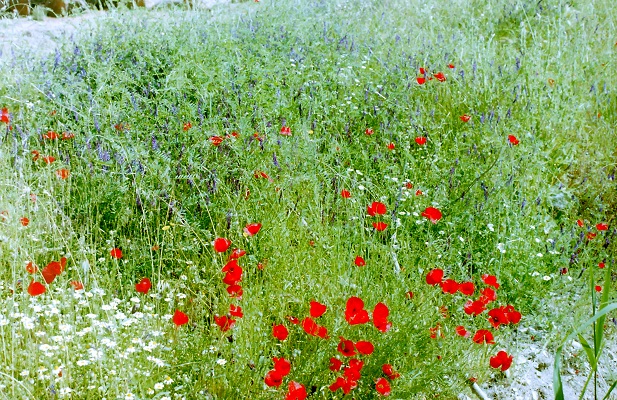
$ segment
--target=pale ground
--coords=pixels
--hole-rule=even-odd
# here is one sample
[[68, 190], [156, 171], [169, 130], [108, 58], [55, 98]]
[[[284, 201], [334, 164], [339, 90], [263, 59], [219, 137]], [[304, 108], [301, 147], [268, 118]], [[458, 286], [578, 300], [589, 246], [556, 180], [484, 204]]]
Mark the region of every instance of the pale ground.
[[[515, 361], [505, 378], [497, 374], [494, 382], [480, 382], [479, 387], [486, 397], [483, 399], [503, 400], [537, 400], [553, 398], [552, 384], [553, 374], [553, 354], [546, 350], [540, 340], [536, 342], [529, 339], [523, 339], [516, 347], [511, 349], [515, 356]], [[45, 18], [43, 22], [25, 18], [0, 20], [0, 68], [10, 60], [12, 51], [32, 51], [40, 54], [53, 53], [59, 40], [70, 35], [80, 29], [86, 29], [90, 23], [107, 16], [106, 12], [96, 11], [73, 17], [63, 18]], [[585, 381], [587, 369], [583, 361], [585, 355], [577, 342], [566, 354], [563, 379], [566, 400], [577, 399]], [[609, 338], [601, 363], [604, 376], [617, 378], [617, 344], [613, 338]], [[230, 0], [200, 0], [199, 6], [204, 8], [227, 7]], [[542, 333], [526, 327], [521, 322], [520, 337], [529, 338], [533, 335], [542, 337]], [[154, 9], [165, 0], [148, 0], [147, 6]], [[605, 380], [600, 379], [599, 386], [602, 398], [608, 386]], [[594, 399], [588, 389], [586, 399]], [[609, 399], [617, 399], [616, 391]], [[468, 399], [466, 395], [461, 395], [460, 399]], [[580, 368], [581, 372], [576, 375], [576, 368]], [[482, 399], [482, 392], [476, 397]], [[155, 13], [164, 11], [152, 11]], [[571, 356], [578, 353], [576, 357]]]

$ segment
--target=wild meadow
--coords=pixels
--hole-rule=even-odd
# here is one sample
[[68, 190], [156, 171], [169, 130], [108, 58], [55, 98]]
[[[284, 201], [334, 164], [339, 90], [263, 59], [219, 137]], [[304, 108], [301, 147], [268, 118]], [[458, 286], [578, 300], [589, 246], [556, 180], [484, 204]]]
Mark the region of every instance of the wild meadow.
[[[141, 10], [115, 10], [66, 39], [55, 53], [40, 56], [27, 51], [4, 54], [0, 74], [0, 365], [0, 397], [8, 399], [340, 399], [344, 398], [453, 399], [462, 394], [474, 396], [471, 386], [507, 386], [521, 347], [536, 340], [553, 353], [573, 329], [615, 298], [617, 182], [617, 11], [610, 1], [431, 1], [266, 0], [217, 7], [210, 11], [173, 9], [157, 14]], [[609, 343], [616, 335], [614, 311], [581, 337], [592, 343], [601, 333]], [[586, 374], [594, 367], [581, 361], [581, 356], [564, 351], [562, 363]], [[617, 376], [596, 376], [589, 389], [610, 386]]]

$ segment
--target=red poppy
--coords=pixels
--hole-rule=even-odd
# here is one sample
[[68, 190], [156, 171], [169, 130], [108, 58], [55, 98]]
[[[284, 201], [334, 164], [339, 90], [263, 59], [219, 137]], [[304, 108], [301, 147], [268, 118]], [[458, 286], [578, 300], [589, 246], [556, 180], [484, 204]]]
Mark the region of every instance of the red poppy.
[[603, 262], [599, 262], [598, 266], [600, 269], [604, 269], [605, 267], [605, 263]]
[[470, 332], [469, 332], [462, 326], [457, 326], [455, 329], [456, 334], [462, 337], [467, 338], [470, 336]]
[[345, 339], [342, 337], [340, 337], [340, 341], [337, 347], [337, 351], [346, 357], [351, 357], [355, 355], [356, 353], [353, 342], [350, 340]]
[[421, 137], [416, 137], [415, 140], [416, 143], [421, 146], [426, 144], [427, 140], [427, 138], [423, 136]]
[[506, 306], [504, 310], [509, 323], [515, 324], [519, 323], [522, 317], [521, 313], [515, 310], [513, 306], [509, 305], [507, 306]]
[[53, 131], [48, 131], [47, 133], [43, 135], [43, 139], [51, 140], [55, 140], [59, 138], [59, 137], [57, 133]]
[[419, 85], [423, 85], [426, 81], [427, 80], [423, 77], [417, 77], [416, 80]]
[[188, 131], [192, 126], [191, 122], [187, 122], [183, 124], [183, 129], [184, 131]]
[[469, 300], [465, 303], [464, 308], [464, 312], [469, 315], [473, 315], [476, 316], [480, 314], [484, 311], [486, 310], [485, 303], [479, 300], [471, 301], [473, 300]]
[[505, 371], [510, 368], [513, 360], [513, 356], [509, 355], [504, 351], [500, 351], [494, 356], [490, 358], [490, 363], [491, 367], [496, 369], [499, 368], [503, 371]]
[[508, 135], [508, 141], [513, 145], [517, 145], [519, 144], [519, 140], [513, 135]]
[[299, 319], [293, 316], [287, 316], [286, 319], [293, 324], [296, 325], [300, 324], [300, 323]]
[[36, 281], [32, 281], [28, 287], [27, 292], [32, 296], [37, 296], [42, 294], [45, 293], [46, 289], [44, 285], [39, 282]]
[[228, 286], [226, 290], [227, 290], [228, 294], [233, 298], [240, 299], [242, 298], [243, 290], [241, 286], [237, 284], [233, 284], [233, 285]]
[[328, 338], [328, 333], [326, 328], [317, 324], [312, 318], [306, 317], [302, 322], [302, 327], [305, 332], [310, 335], [326, 339]]
[[449, 65], [448, 63], [448, 67], [449, 69], [453, 69], [456, 67], [454, 65], [450, 63]]
[[608, 225], [603, 223], [600, 223], [596, 224], [596, 229], [599, 231], [604, 231], [608, 230]]
[[427, 284], [431, 285], [435, 285], [442, 282], [444, 274], [443, 270], [441, 269], [433, 269], [427, 273], [426, 280]]
[[373, 353], [374, 351], [374, 346], [371, 342], [367, 341], [359, 341], [355, 343], [355, 347], [360, 354], [365, 355], [369, 355]]
[[277, 339], [281, 341], [283, 341], [287, 339], [289, 333], [287, 329], [284, 325], [280, 324], [278, 325], [274, 325], [272, 331], [272, 335]]
[[424, 75], [426, 74], [426, 69], [422, 67], [420, 67], [419, 70], [419, 74]]
[[464, 114], [459, 117], [461, 121], [466, 122], [468, 122], [471, 118], [471, 116], [470, 115]]
[[375, 229], [375, 230], [380, 231], [384, 231], [387, 227], [389, 225], [383, 222], [373, 222], [373, 224], [372, 224]]
[[118, 248], [113, 248], [110, 252], [111, 257], [115, 259], [121, 259], [123, 255], [122, 252], [122, 250]]
[[384, 378], [378, 378], [376, 381], [375, 385], [376, 391], [380, 394], [384, 396], [389, 396], [391, 393], [391, 387], [388, 381]]
[[243, 317], [243, 312], [241, 307], [233, 304], [230, 304], [229, 314], [236, 317], [241, 318]]
[[69, 170], [65, 169], [60, 169], [55, 172], [56, 174], [59, 178], [64, 180], [64, 179], [68, 178], [69, 174], [70, 174]]
[[435, 224], [442, 218], [442, 214], [440, 210], [436, 208], [432, 207], [427, 207], [422, 213], [421, 215], [426, 218], [430, 220], [433, 224]]
[[290, 127], [286, 126], [283, 126], [280, 131], [281, 135], [287, 136], [291, 136], [292, 135]]
[[439, 283], [442, 289], [443, 293], [453, 294], [457, 292], [459, 289], [459, 285], [455, 280], [451, 279], [447, 279]]
[[69, 283], [73, 288], [76, 291], [85, 289], [82, 283], [83, 282], [78, 281], [70, 281], [70, 283]]
[[487, 285], [492, 286], [496, 289], [499, 289], [500, 285], [497, 281], [497, 280], [496, 276], [487, 274], [483, 274], [482, 277], [482, 281]]
[[327, 308], [325, 305], [315, 301], [311, 301], [310, 304], [310, 313], [311, 317], [316, 318], [320, 317], [321, 316], [326, 312]]
[[579, 219], [576, 222], [579, 227], [583, 227], [584, 225], [584, 224], [583, 220]]
[[491, 288], [486, 288], [482, 290], [482, 294], [479, 300], [481, 302], [484, 304], [487, 304], [491, 302], [496, 300], [496, 291]]
[[224, 140], [224, 138], [219, 136], [215, 136], [217, 135], [210, 137], [208, 140], [210, 141], [211, 145], [217, 147], [221, 145]]
[[350, 325], [364, 324], [368, 322], [370, 318], [368, 312], [364, 308], [364, 302], [358, 297], [353, 296], [348, 299], [346, 305], [345, 318]]
[[335, 372], [340, 371], [340, 370], [342, 366], [342, 361], [341, 361], [337, 358], [334, 357], [330, 358], [330, 364], [329, 368], [330, 370]]
[[595, 233], [591, 232], [587, 232], [586, 237], [588, 240], [592, 240], [598, 235]]
[[385, 375], [387, 375], [390, 380], [394, 380], [400, 377], [400, 373], [399, 373], [395, 371], [394, 370], [391, 364], [385, 364], [382, 366], [382, 370]]
[[173, 322], [176, 326], [180, 326], [188, 323], [189, 320], [187, 315], [182, 312], [178, 310], [176, 310], [173, 316]]
[[388, 331], [392, 327], [392, 323], [388, 321], [389, 311], [388, 307], [385, 304], [380, 302], [381, 303], [377, 303], [373, 311], [373, 324], [380, 332], [384, 333]]
[[231, 241], [225, 238], [218, 238], [213, 241], [213, 246], [215, 251], [221, 253], [226, 252], [231, 245]]
[[421, 190], [417, 190], [415, 193], [416, 196], [420, 196], [424, 194], [423, 193]]
[[373, 202], [371, 205], [367, 206], [367, 213], [371, 216], [380, 215], [384, 215], [387, 211], [385, 204], [384, 204], [380, 202]]
[[225, 276], [223, 279], [223, 283], [230, 285], [234, 285], [242, 280], [242, 273], [243, 271], [241, 267], [237, 265], [237, 260], [233, 259], [234, 260], [229, 261], [221, 271], [226, 272]]
[[304, 385], [294, 381], [291, 381], [288, 385], [288, 392], [285, 398], [285, 400], [305, 400], [307, 396], [307, 393], [305, 388]]
[[439, 72], [433, 75], [438, 81], [442, 82], [446, 81], [446, 77], [443, 72]]
[[366, 263], [364, 259], [360, 256], [356, 256], [354, 262], [356, 266], [361, 267], [366, 265]]
[[[236, 321], [233, 319], [226, 316], [227, 315], [219, 316], [215, 315], [214, 318], [215, 324], [219, 327], [222, 332], [225, 332], [234, 327]], [[188, 323], [188, 318], [187, 321]]]
[[509, 321], [505, 313], [505, 309], [503, 307], [499, 307], [491, 310], [489, 310], [488, 314], [489, 318], [488, 319], [490, 324], [495, 328], [499, 328], [499, 326], [503, 324], [506, 325], [510, 322]]
[[247, 236], [253, 236], [257, 234], [260, 230], [263, 224], [259, 223], [253, 223], [245, 226], [244, 230], [244, 234]]
[[10, 122], [10, 115], [8, 110], [9, 109], [5, 107], [1, 109], [0, 116], [0, 121], [6, 124], [9, 124]]
[[36, 150], [32, 150], [31, 153], [33, 157], [32, 159], [33, 161], [37, 161], [40, 157], [40, 152]]
[[152, 286], [151, 282], [149, 278], [142, 278], [139, 283], [138, 282], [135, 286], [136, 291], [140, 293], [147, 294], [149, 290], [150, 290]]
[[26, 270], [29, 274], [33, 274], [37, 272], [38, 272], [38, 267], [31, 261], [30, 260], [26, 266]]
[[69, 140], [74, 138], [76, 136], [72, 133], [68, 132], [63, 132], [62, 135], [62, 140]]
[[266, 375], [264, 379], [264, 382], [270, 387], [278, 387], [282, 384], [283, 378], [283, 377], [279, 372], [275, 370], [270, 370]]
[[390, 142], [387, 146], [388, 150], [390, 150], [391, 151], [395, 149], [395, 144], [391, 142], [391, 144]]
[[595, 286], [595, 291], [597, 292], [601, 292], [602, 290], [602, 286], [598, 285]]
[[406, 182], [405, 184], [405, 188], [407, 189], [411, 189], [413, 188], [413, 184], [410, 182]]
[[46, 164], [50, 164], [54, 162], [56, 160], [55, 157], [51, 156], [46, 156], [42, 158], [43, 160]]
[[365, 134], [368, 136], [375, 134], [374, 133], [373, 129], [369, 128], [368, 127], [365, 131]]
[[473, 295], [475, 290], [475, 286], [474, 286], [473, 282], [464, 282], [459, 285], [459, 291], [463, 294], [469, 296]]
[[351, 197], [351, 193], [347, 190], [346, 189], [342, 189], [340, 194], [341, 196], [341, 197], [345, 198], [349, 198]]
[[337, 377], [335, 382], [329, 386], [329, 389], [334, 392], [340, 388], [345, 395], [350, 393], [354, 389], [357, 387], [357, 380], [347, 377], [346, 378], [342, 377]]
[[495, 344], [493, 335], [490, 331], [482, 329], [479, 329], [475, 334], [472, 339], [475, 343], [480, 344]]
[[290, 371], [291, 366], [289, 361], [283, 358], [281, 358], [273, 357], [274, 369], [276, 371], [280, 373], [283, 377], [288, 375]]
[[20, 220], [21, 225], [25, 227], [29, 225], [30, 220], [26, 217], [22, 217]]

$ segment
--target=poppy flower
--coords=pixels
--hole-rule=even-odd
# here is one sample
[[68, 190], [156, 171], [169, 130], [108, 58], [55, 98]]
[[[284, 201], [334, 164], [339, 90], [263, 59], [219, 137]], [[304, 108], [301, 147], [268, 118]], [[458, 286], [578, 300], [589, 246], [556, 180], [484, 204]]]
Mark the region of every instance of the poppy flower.
[[375, 222], [372, 224], [375, 229], [375, 230], [380, 231], [384, 231], [387, 227], [388, 226], [386, 223], [382, 222]]
[[513, 306], [509, 305], [505, 307], [504, 311], [508, 320], [508, 323], [517, 324], [519, 323], [522, 317], [521, 313], [515, 310]]
[[603, 262], [599, 262], [598, 266], [600, 269], [604, 269], [605, 267], [605, 263]]
[[266, 375], [264, 379], [264, 382], [270, 387], [279, 387], [282, 383], [283, 377], [279, 372], [275, 370], [270, 370]]
[[373, 311], [373, 324], [380, 332], [384, 333], [388, 331], [392, 327], [392, 323], [388, 321], [389, 311], [388, 307], [385, 304], [380, 302], [381, 303], [377, 303]]
[[513, 360], [513, 356], [507, 354], [504, 350], [500, 351], [494, 356], [490, 358], [490, 363], [491, 367], [497, 369], [501, 369], [501, 371], [505, 371], [510, 368]]
[[509, 135], [508, 137], [508, 141], [513, 145], [517, 145], [519, 144], [519, 140], [513, 135]]
[[282, 358], [273, 357], [274, 369], [276, 371], [280, 373], [283, 377], [288, 375], [290, 371], [291, 366], [289, 361], [281, 357]]
[[596, 229], [599, 231], [604, 231], [608, 230], [608, 225], [603, 223], [599, 223], [596, 225]]
[[342, 366], [342, 361], [341, 361], [337, 358], [334, 357], [330, 358], [330, 364], [329, 368], [330, 370], [335, 372], [340, 371], [340, 370]]
[[47, 164], [51, 164], [56, 160], [55, 157], [51, 156], [46, 156], [42, 158], [45, 163]]
[[417, 190], [415, 193], [416, 196], [420, 196], [424, 194], [423, 193], [421, 190]]
[[411, 189], [413, 188], [413, 184], [410, 182], [406, 182], [405, 184], [405, 188], [407, 189]]
[[326, 306], [320, 303], [315, 301], [311, 301], [310, 304], [310, 313], [311, 317], [316, 318], [320, 317], [321, 316], [326, 312], [327, 308]]
[[233, 304], [230, 304], [229, 314], [236, 317], [241, 318], [243, 317], [243, 312], [241, 307]]
[[340, 337], [340, 341], [337, 347], [337, 351], [346, 357], [351, 357], [355, 355], [356, 353], [353, 342], [350, 340], [345, 339], [342, 337]]
[[[221, 316], [216, 316], [215, 314], [214, 319], [215, 324], [219, 327], [222, 332], [225, 332], [234, 327], [236, 321], [234, 319], [230, 318], [225, 315]], [[186, 320], [188, 323], [188, 318]]]
[[70, 281], [70, 285], [72, 286], [75, 291], [83, 290], [84, 288], [82, 282], [78, 281]]
[[431, 285], [435, 285], [442, 282], [444, 274], [444, 273], [442, 269], [433, 269], [427, 273], [426, 280], [427, 284]]
[[[243, 271], [241, 267], [237, 265], [236, 260], [232, 260], [223, 268], [226, 273], [223, 279], [223, 283], [227, 285], [235, 285], [242, 280], [242, 273]], [[228, 264], [233, 264], [232, 266], [228, 268]]]
[[473, 295], [475, 288], [473, 282], [464, 282], [459, 285], [459, 286], [458, 290], [463, 294], [469, 296]]
[[416, 80], [419, 85], [423, 85], [426, 81], [427, 80], [423, 77], [417, 77]]
[[221, 253], [226, 252], [231, 245], [231, 241], [225, 238], [218, 238], [213, 241], [213, 246], [215, 251]]
[[184, 131], [188, 131], [192, 126], [191, 122], [187, 122], [183, 124], [183, 129]]
[[53, 131], [48, 131], [47, 133], [43, 135], [43, 139], [51, 140], [55, 140], [59, 138], [59, 137], [57, 133]]
[[435, 224], [442, 218], [442, 214], [440, 210], [436, 208], [432, 207], [427, 207], [422, 213], [421, 215], [426, 218], [430, 220], [433, 224]]
[[226, 290], [227, 290], [228, 294], [233, 298], [240, 299], [242, 298], [243, 290], [241, 286], [237, 284], [233, 284], [233, 285], [228, 286]]
[[33, 157], [32, 159], [34, 162], [38, 160], [40, 157], [40, 152], [36, 150], [32, 150], [31, 153]]
[[285, 398], [285, 400], [305, 400], [307, 396], [307, 393], [305, 388], [304, 385], [294, 381], [291, 381], [288, 385], [288, 392]]
[[479, 329], [475, 334], [472, 339], [475, 343], [480, 344], [495, 344], [493, 335], [490, 331], [482, 329]]
[[462, 337], [467, 338], [470, 336], [470, 332], [469, 332], [462, 326], [457, 326], [455, 329], [456, 334]]
[[421, 137], [417, 137], [414, 139], [417, 144], [421, 146], [426, 144], [427, 140], [427, 138], [423, 136]]
[[69, 170], [65, 169], [60, 169], [55, 172], [56, 174], [59, 178], [64, 180], [64, 179], [68, 178], [69, 174], [70, 174]]
[[121, 259], [123, 255], [122, 252], [122, 250], [118, 248], [113, 248], [110, 252], [111, 257], [115, 259]]
[[506, 325], [510, 322], [509, 321], [505, 313], [505, 309], [501, 307], [499, 307], [488, 311], [488, 319], [490, 324], [495, 328], [499, 328], [499, 326], [503, 324]]
[[32, 281], [29, 285], [27, 290], [29, 295], [33, 296], [37, 296], [42, 294], [45, 293], [46, 289], [44, 285], [39, 282], [35, 281]]
[[456, 67], [454, 65], [450, 63], [449, 65], [448, 63], [448, 67], [449, 69], [453, 69]]
[[6, 124], [9, 124], [10, 122], [10, 115], [8, 110], [9, 109], [5, 107], [1, 109], [0, 116], [0, 121]]
[[354, 262], [356, 266], [361, 267], [366, 265], [366, 263], [364, 259], [360, 256], [356, 256]]
[[187, 315], [182, 312], [178, 310], [176, 310], [172, 318], [173, 322], [176, 326], [180, 326], [188, 323], [189, 320]]
[[441, 82], [442, 82], [446, 81], [446, 77], [444, 73], [443, 72], [439, 72], [435, 74], [434, 73], [434, 78]]
[[69, 140], [74, 138], [76, 136], [72, 133], [68, 132], [64, 132], [63, 131], [61, 140]]
[[480, 301], [484, 304], [487, 304], [491, 302], [496, 300], [496, 291], [491, 288], [486, 288], [482, 290], [481, 294], [482, 294], [479, 300]]
[[368, 136], [372, 135], [374, 134], [374, 130], [370, 128], [368, 128], [365, 130], [365, 134]]
[[302, 327], [305, 332], [310, 335], [326, 339], [328, 338], [328, 333], [326, 328], [317, 324], [312, 318], [306, 317], [302, 322]]
[[371, 205], [367, 206], [367, 213], [371, 216], [380, 215], [384, 215], [387, 211], [385, 204], [384, 204], [380, 202], [373, 202]]
[[472, 315], [476, 316], [480, 314], [484, 311], [486, 310], [485, 303], [479, 300], [475, 300], [475, 301], [470, 300], [465, 303], [464, 308], [464, 312], [468, 315]]
[[357, 387], [357, 380], [352, 379], [348, 377], [344, 378], [345, 377], [337, 377], [335, 382], [329, 386], [329, 389], [334, 392], [340, 388], [346, 396], [348, 394]]
[[287, 339], [289, 333], [287, 329], [284, 325], [280, 324], [278, 325], [273, 325], [272, 334], [275, 338], [281, 341], [283, 341]]
[[584, 225], [584, 224], [583, 220], [579, 219], [576, 222], [579, 227], [583, 227]]
[[219, 136], [215, 136], [217, 135], [210, 137], [208, 140], [210, 141], [211, 145], [217, 147], [221, 145], [224, 140], [224, 138]]
[[369, 355], [373, 353], [374, 351], [374, 346], [371, 342], [367, 341], [359, 341], [355, 343], [355, 347], [360, 354], [365, 355]]
[[245, 226], [244, 231], [245, 236], [253, 236], [257, 234], [260, 230], [263, 224], [259, 223], [253, 223]]
[[38, 267], [31, 261], [30, 260], [26, 266], [26, 270], [29, 274], [33, 274], [37, 272], [38, 272]]
[[497, 280], [496, 276], [487, 274], [483, 274], [482, 277], [482, 281], [487, 285], [492, 286], [496, 289], [499, 289], [500, 285], [497, 281]]
[[443, 293], [454, 294], [459, 290], [459, 283], [452, 279], [447, 279], [439, 283], [442, 289]]
[[388, 150], [390, 150], [391, 151], [395, 149], [395, 144], [391, 142], [391, 144], [390, 142], [387, 146]]
[[471, 116], [470, 115], [464, 114], [459, 117], [461, 121], [466, 122], [468, 122], [471, 118]]
[[595, 291], [597, 292], [601, 292], [602, 290], [602, 286], [598, 285], [595, 286]]
[[426, 69], [422, 67], [420, 67], [419, 70], [419, 74], [424, 75], [426, 74]]
[[349, 198], [351, 197], [351, 193], [347, 190], [346, 189], [342, 189], [340, 194], [341, 196], [341, 197], [345, 198]]
[[286, 126], [283, 126], [280, 131], [280, 134], [284, 136], [292, 136], [291, 130], [290, 127]]
[[400, 373], [396, 372], [393, 368], [391, 364], [384, 364], [382, 367], [382, 371], [390, 380], [394, 380], [400, 377]]
[[287, 316], [286, 319], [293, 324], [296, 325], [300, 324], [300, 323], [299, 319], [293, 316]]
[[598, 235], [595, 233], [591, 232], [587, 232], [586, 237], [588, 240], [592, 240]]
[[152, 286], [151, 282], [149, 278], [142, 278], [135, 286], [136, 291], [140, 293], [147, 294], [149, 290], [150, 290]]
[[370, 320], [368, 313], [364, 308], [364, 302], [358, 297], [353, 296], [348, 299], [346, 305], [345, 318], [350, 325], [365, 324]]
[[25, 227], [29, 225], [30, 220], [26, 217], [22, 217], [20, 220], [21, 225]]
[[375, 387], [377, 392], [383, 396], [389, 396], [391, 393], [391, 387], [388, 381], [384, 378], [379, 378], [376, 380]]

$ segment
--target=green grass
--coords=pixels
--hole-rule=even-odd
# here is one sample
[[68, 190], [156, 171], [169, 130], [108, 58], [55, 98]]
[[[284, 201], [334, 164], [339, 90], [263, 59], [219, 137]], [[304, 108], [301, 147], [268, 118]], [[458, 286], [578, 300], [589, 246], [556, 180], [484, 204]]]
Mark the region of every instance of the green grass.
[[[489, 358], [502, 348], [513, 354], [525, 335], [514, 325], [494, 330], [496, 346], [484, 346], [455, 335], [458, 324], [472, 331], [490, 328], [485, 314], [473, 318], [463, 313], [464, 295], [447, 295], [425, 283], [426, 272], [438, 267], [456, 281], [472, 281], [482, 288], [481, 274], [495, 274], [501, 284], [496, 305], [512, 305], [524, 315], [519, 325], [543, 330], [552, 349], [589, 310], [583, 275], [605, 258], [606, 267], [614, 269], [617, 153], [616, 115], [616, 12], [608, 0], [566, 5], [561, 2], [444, 2], [396, 1], [392, 3], [337, 1], [244, 3], [218, 7], [209, 12], [172, 10], [162, 19], [142, 10], [114, 13], [62, 44], [61, 51], [44, 60], [24, 52], [1, 69], [0, 97], [13, 118], [0, 143], [0, 210], [6, 210], [0, 238], [2, 385], [6, 398], [54, 398], [70, 388], [73, 398], [188, 398], [282, 398], [284, 390], [268, 388], [262, 382], [275, 356], [291, 360], [292, 370], [282, 386], [293, 380], [304, 384], [313, 398], [342, 398], [327, 389], [338, 375], [328, 370], [329, 358], [337, 356], [338, 337], [373, 341], [376, 351], [365, 359], [361, 381], [348, 397], [377, 398], [374, 382], [387, 362], [403, 375], [391, 383], [393, 398], [452, 398], [468, 390], [468, 380], [506, 379], [489, 367]], [[245, 251], [242, 300], [230, 300], [222, 281], [226, 256], [212, 252], [215, 237], [226, 237]], [[349, 326], [344, 318], [345, 303], [350, 296], [361, 296], [370, 312], [378, 301], [388, 305], [393, 328], [382, 334], [371, 325]], [[29, 260], [42, 267], [62, 256], [68, 257], [67, 267], [42, 296], [32, 298], [25, 290], [32, 278], [24, 268]], [[316, 322], [329, 328], [330, 340], [310, 337], [285, 317], [306, 317], [311, 299], [328, 305], [328, 312]], [[375, 200], [387, 204], [387, 230], [376, 233], [364, 208]], [[245, 316], [224, 334], [214, 323], [214, 315], [226, 315], [230, 302], [242, 306]], [[416, 83], [419, 68], [446, 73], [447, 81]], [[444, 217], [435, 225], [419, 215], [428, 206], [440, 208]], [[284, 323], [291, 332], [285, 343], [272, 338], [271, 326]], [[170, 319], [176, 308], [189, 314], [189, 324], [176, 329]], [[579, 239], [601, 221], [611, 226], [592, 241]], [[73, 140], [46, 140], [41, 137], [49, 130], [75, 133]], [[134, 284], [148, 276], [154, 284], [148, 296], [136, 294]], [[254, 237], [243, 237], [244, 225], [260, 221], [264, 228]], [[32, 160], [32, 150], [57, 158], [51, 165]], [[239, 132], [216, 148], [208, 138]], [[431, 340], [429, 328], [440, 325], [446, 338]], [[86, 293], [74, 293], [68, 282], [83, 281]], [[111, 259], [109, 251], [122, 247], [123, 259]], [[357, 254], [367, 259], [364, 268], [352, 264]], [[69, 169], [68, 179], [57, 179], [55, 170]], [[413, 138], [426, 135], [427, 145], [418, 147]], [[282, 125], [291, 127], [291, 138], [279, 134]], [[521, 144], [510, 146], [507, 135], [516, 135]], [[272, 179], [254, 178], [255, 171], [264, 171]], [[352, 191], [349, 200], [339, 196], [342, 188]], [[32, 221], [25, 228], [18, 221], [23, 215]], [[466, 124], [458, 118], [465, 113], [473, 117]], [[439, 307], [448, 306], [449, 318], [444, 318]], [[569, 305], [563, 293], [574, 293]]]

